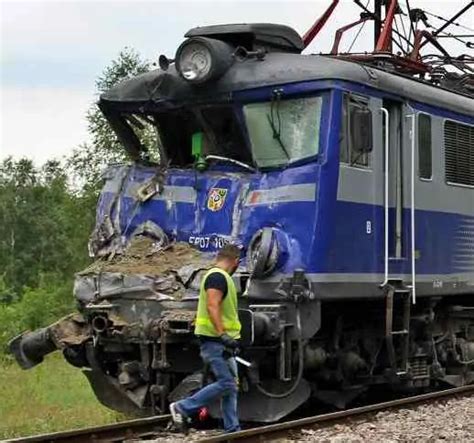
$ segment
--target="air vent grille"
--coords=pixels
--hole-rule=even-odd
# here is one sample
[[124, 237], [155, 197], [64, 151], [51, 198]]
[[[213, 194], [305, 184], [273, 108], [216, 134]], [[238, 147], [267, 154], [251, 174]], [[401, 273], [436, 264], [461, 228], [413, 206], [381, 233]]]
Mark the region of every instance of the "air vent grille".
[[463, 185], [474, 186], [474, 127], [451, 121], [446, 121], [444, 127], [445, 165], [446, 163], [446, 180], [450, 183]]

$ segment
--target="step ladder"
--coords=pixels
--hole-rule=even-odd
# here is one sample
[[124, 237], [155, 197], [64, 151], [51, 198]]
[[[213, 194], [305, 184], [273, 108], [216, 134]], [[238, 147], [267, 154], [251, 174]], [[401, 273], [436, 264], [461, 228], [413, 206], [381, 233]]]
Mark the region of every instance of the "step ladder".
[[[388, 357], [391, 369], [396, 376], [403, 376], [408, 374], [409, 341], [411, 306], [411, 289], [399, 288], [389, 285], [387, 289], [385, 308], [385, 338]], [[398, 305], [401, 300], [401, 321], [400, 329], [394, 329], [394, 324], [397, 316], [393, 306]], [[396, 349], [399, 349], [399, 356], [397, 356]]]

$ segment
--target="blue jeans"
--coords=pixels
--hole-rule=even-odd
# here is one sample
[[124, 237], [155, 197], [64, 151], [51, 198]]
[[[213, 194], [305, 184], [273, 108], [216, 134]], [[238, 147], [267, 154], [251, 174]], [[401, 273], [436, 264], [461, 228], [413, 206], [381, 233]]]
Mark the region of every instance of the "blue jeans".
[[223, 419], [224, 429], [227, 432], [232, 432], [240, 430], [240, 426], [237, 413], [237, 395], [238, 391], [236, 379], [237, 379], [237, 365], [234, 358], [225, 359], [223, 355], [224, 350], [224, 346], [221, 342], [207, 341], [203, 341], [200, 348], [203, 361], [209, 365], [216, 379], [216, 381], [204, 387], [191, 396], [178, 402], [177, 403], [178, 410], [187, 416], [191, 416], [198, 412], [201, 408], [208, 405], [219, 398], [221, 399], [221, 410]]

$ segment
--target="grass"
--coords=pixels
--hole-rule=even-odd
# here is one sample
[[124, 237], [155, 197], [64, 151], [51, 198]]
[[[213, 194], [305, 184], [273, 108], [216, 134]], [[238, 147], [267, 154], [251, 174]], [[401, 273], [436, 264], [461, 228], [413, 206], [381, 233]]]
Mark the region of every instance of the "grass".
[[80, 370], [71, 366], [63, 360], [60, 353], [55, 353], [47, 357], [43, 363], [32, 369], [25, 371], [19, 368], [15, 363], [5, 362], [0, 365], [0, 439], [31, 435], [102, 424], [111, 423], [125, 419], [124, 416], [101, 405], [95, 397], [86, 378]]

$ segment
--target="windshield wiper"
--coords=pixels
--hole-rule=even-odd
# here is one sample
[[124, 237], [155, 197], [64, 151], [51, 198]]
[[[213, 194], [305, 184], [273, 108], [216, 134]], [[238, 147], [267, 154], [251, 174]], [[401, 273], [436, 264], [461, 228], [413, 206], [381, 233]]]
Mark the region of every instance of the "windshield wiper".
[[[272, 98], [270, 110], [270, 114], [267, 114], [267, 120], [269, 124], [273, 134], [273, 138], [276, 139], [281, 148], [288, 160], [290, 160], [290, 156], [288, 151], [286, 147], [281, 138], [281, 121], [279, 109], [281, 95], [277, 92]], [[274, 118], [274, 106], [275, 100], [277, 103], [277, 107], [276, 111], [278, 122], [278, 131], [275, 125]]]
[[237, 165], [252, 172], [256, 172], [256, 169], [243, 162], [242, 162], [228, 157], [216, 155], [207, 155], [204, 160], [209, 160], [224, 161]]
[[273, 138], [276, 139], [281, 148], [288, 160], [290, 159], [289, 153], [288, 152], [281, 138], [280, 132], [277, 131], [273, 121], [272, 120], [269, 114], [267, 114], [267, 119], [272, 130], [273, 134]]

